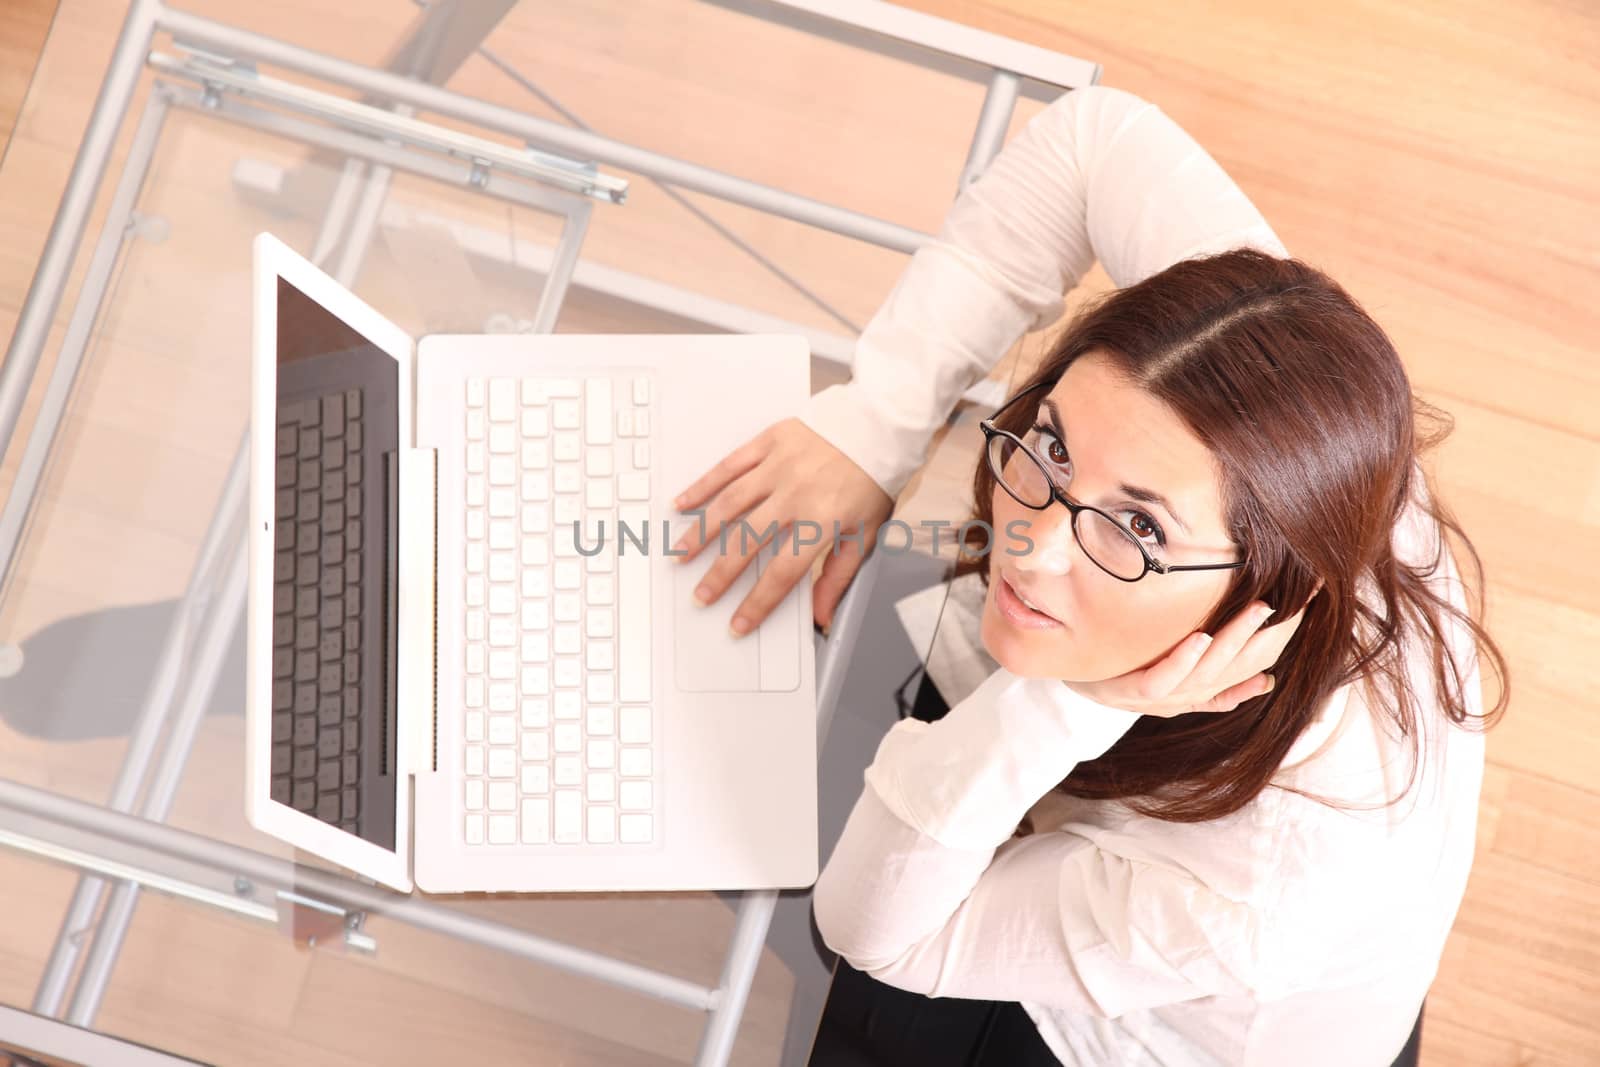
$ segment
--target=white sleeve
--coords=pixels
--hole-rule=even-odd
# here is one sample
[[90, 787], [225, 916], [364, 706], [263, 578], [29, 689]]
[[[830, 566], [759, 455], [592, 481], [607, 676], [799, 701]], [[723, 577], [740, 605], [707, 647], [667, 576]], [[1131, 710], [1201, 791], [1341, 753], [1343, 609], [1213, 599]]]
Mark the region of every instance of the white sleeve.
[[924, 460], [927, 444], [967, 388], [987, 374], [1023, 332], [1052, 323], [1061, 313], [1063, 297], [1099, 259], [1114, 284], [1123, 288], [1190, 257], [1249, 245], [1282, 257], [1288, 254], [1256, 208], [1209, 154], [1157, 106], [1123, 90], [1095, 86], [1069, 92], [1045, 107], [997, 156], [982, 176], [958, 197], [935, 239], [920, 248], [857, 341], [852, 380], [815, 394], [799, 415], [803, 422], [839, 448], [894, 497]]
[[1215, 894], [1183, 871], [1114, 855], [1076, 834], [1052, 832], [1009, 839], [1025, 812], [1079, 762], [1099, 756], [1126, 732], [1138, 715], [1089, 701], [1056, 681], [1019, 679], [1002, 669], [935, 723], [904, 719], [889, 730], [865, 776], [867, 784], [814, 888], [814, 915], [824, 942], [857, 969], [896, 987], [931, 996], [1032, 1002], [1111, 1018], [1139, 1008], [1254, 988], [1261, 934], [1257, 912]]

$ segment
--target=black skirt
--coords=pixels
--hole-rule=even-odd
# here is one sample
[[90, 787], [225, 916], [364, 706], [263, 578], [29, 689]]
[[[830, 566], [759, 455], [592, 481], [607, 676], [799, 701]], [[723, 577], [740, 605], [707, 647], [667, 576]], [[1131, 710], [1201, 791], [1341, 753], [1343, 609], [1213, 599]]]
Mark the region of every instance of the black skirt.
[[[889, 986], [839, 959], [808, 1063], [816, 1067], [1028, 1067], [1059, 1067], [1060, 1062], [1044, 1043], [1030, 1017], [1014, 1002], [928, 997]], [[917, 718], [932, 722], [943, 715], [949, 707], [925, 674], [910, 713]]]

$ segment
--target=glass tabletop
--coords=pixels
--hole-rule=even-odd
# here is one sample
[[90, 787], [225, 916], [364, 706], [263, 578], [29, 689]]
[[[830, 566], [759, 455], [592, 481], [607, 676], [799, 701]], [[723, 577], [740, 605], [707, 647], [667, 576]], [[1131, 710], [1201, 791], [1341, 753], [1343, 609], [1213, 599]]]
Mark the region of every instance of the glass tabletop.
[[[201, 80], [173, 72], [196, 54], [160, 31], [142, 70], [4, 468], [9, 508], [28, 517], [0, 601], [0, 780], [154, 819], [205, 838], [337, 874], [335, 869], [252, 830], [244, 816], [244, 623], [221, 594], [244, 533], [236, 511], [249, 401], [251, 238], [267, 230], [321, 265], [412, 336], [444, 332], [682, 333], [805, 332], [813, 341], [813, 390], [845, 379], [850, 344], [905, 268], [906, 254], [621, 170], [598, 168], [629, 183], [623, 204], [391, 141], [387, 166], [352, 162], [345, 142], [298, 136], [334, 127], [277, 100], [208, 94]], [[248, 5], [218, 1], [185, 7], [201, 16], [369, 66], [426, 70], [414, 53], [434, 41], [432, 76], [453, 91], [920, 231], [934, 232], [950, 203], [983, 87], [708, 4], [663, 0], [605, 9], [586, 0], [509, 5], [428, 38], [428, 9], [395, 0]], [[704, 1017], [663, 1002], [379, 916], [349, 946], [307, 950], [278, 925], [178, 896], [141, 893], [92, 1014], [93, 1027], [210, 1062], [340, 1064], [454, 1061], [469, 1029], [478, 1062], [679, 1063], [693, 1060]], [[11, 336], [126, 9], [115, 0], [62, 0], [0, 171], [0, 335]], [[714, 893], [448, 897], [443, 906], [715, 987], [735, 916]], [[8, 906], [0, 926], [0, 999], [22, 1006], [68, 983], [58, 936], [79, 878], [72, 868], [6, 849], [0, 863]], [[792, 980], [769, 950], [760, 964], [732, 1062], [777, 1062]], [[25, 444], [51, 425], [47, 380], [71, 360], [85, 342], [41, 477], [26, 477]], [[122, 239], [97, 278], [94, 253], [108, 217]], [[513, 139], [449, 120], [437, 125], [521, 153]], [[229, 870], [206, 879], [220, 896], [252, 897]], [[257, 73], [307, 86], [310, 79], [264, 66]], [[547, 155], [525, 157], [562, 168], [587, 162]], [[148, 155], [143, 183], [122, 181]], [[1014, 127], [1038, 109], [1020, 100]]]

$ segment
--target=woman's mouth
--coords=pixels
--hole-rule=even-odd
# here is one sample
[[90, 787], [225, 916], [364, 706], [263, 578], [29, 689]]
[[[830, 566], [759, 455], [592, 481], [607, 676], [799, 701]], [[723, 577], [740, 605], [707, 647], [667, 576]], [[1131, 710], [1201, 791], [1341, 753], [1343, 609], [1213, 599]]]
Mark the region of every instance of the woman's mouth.
[[996, 606], [1002, 617], [1013, 625], [1025, 629], [1045, 630], [1062, 627], [1063, 622], [1029, 605], [1001, 574], [996, 588]]

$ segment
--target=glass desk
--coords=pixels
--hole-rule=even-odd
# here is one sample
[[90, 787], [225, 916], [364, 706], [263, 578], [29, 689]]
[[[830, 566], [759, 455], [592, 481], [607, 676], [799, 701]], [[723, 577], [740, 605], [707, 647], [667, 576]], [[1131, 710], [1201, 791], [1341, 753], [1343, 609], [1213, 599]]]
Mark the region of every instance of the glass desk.
[[[0, 522], [0, 887], [0, 1000], [200, 1060], [233, 1063], [563, 1062], [572, 1064], [779, 1063], [795, 986], [789, 967], [762, 944], [774, 907], [714, 893], [397, 897], [251, 830], [243, 812], [243, 464], [249, 400], [251, 237], [267, 229], [312, 258], [407, 332], [801, 332], [812, 341], [814, 389], [845, 379], [853, 340], [947, 208], [952, 191], [1060, 87], [1093, 82], [1099, 68], [1067, 67], [1049, 90], [1017, 95], [1018, 77], [921, 68], [807, 24], [678, 0], [603, 10], [585, 0], [538, 4], [195, 4], [178, 11], [147, 1], [63, 0], [0, 169], [0, 335], [12, 338], [0, 391], [6, 503]], [[824, 721], [839, 697], [839, 673], [818, 686]]]

